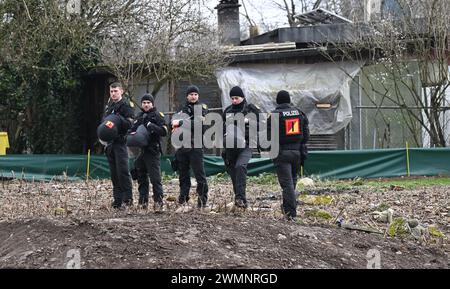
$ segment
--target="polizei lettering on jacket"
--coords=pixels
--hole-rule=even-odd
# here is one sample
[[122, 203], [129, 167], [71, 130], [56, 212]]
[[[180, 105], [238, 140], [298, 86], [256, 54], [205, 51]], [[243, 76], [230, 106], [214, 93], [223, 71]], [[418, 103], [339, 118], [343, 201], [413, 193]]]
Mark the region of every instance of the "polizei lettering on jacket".
[[297, 110], [290, 110], [292, 111], [288, 111], [282, 112], [283, 116], [283, 117], [298, 116], [300, 115], [300, 112]]

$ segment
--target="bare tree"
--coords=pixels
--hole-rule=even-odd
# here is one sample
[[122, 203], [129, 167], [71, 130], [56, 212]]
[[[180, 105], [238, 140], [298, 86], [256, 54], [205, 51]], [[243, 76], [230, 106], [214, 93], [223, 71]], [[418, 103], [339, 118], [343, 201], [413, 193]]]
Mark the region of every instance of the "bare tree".
[[297, 8], [300, 7], [300, 12], [305, 12], [311, 7], [312, 9], [313, 2], [312, 0], [308, 1], [309, 0], [304, 0], [296, 1], [292, 0], [288, 1], [289, 0], [283, 0], [282, 2], [278, 1], [273, 1], [273, 2], [277, 7], [285, 12], [290, 27], [294, 27], [298, 25], [296, 21], [295, 16], [297, 13]]
[[323, 8], [337, 14], [342, 14], [345, 10], [345, 8], [349, 7], [348, 2], [353, 0], [281, 0], [271, 0], [272, 4], [278, 9], [282, 10], [285, 13], [290, 27], [295, 27], [299, 25], [298, 21], [295, 16], [298, 14], [304, 13], [318, 8]]
[[163, 85], [169, 81], [174, 81], [186, 78], [196, 79], [210, 77], [219, 66], [224, 65], [225, 61], [223, 54], [218, 42], [218, 34], [215, 27], [208, 22], [206, 16], [202, 14], [201, 9], [202, 1], [194, 0], [145, 0], [139, 2], [135, 9], [142, 11], [137, 18], [133, 19], [119, 27], [113, 28], [112, 37], [105, 38], [102, 44], [102, 58], [107, 66], [111, 67], [116, 75], [132, 89], [133, 81], [137, 79], [148, 78], [155, 82], [152, 93], [155, 96]]
[[385, 134], [389, 134], [390, 129], [387, 109], [396, 109], [396, 115], [401, 117], [401, 121], [407, 128], [417, 146], [422, 146], [422, 131], [429, 138], [431, 146], [437, 146], [444, 147], [448, 145], [448, 131], [449, 127], [446, 103], [446, 94], [450, 85], [448, 74], [450, 23], [450, 17], [447, 12], [450, 8], [450, 2], [446, 0], [429, 0], [425, 1], [407, 0], [399, 0], [398, 11], [384, 11], [383, 18], [370, 24], [359, 27], [358, 31], [362, 32], [351, 45], [340, 46], [336, 45], [343, 58], [361, 61], [365, 61], [368, 66], [361, 71], [364, 82], [361, 87], [377, 112], [384, 120], [386, 124]]
[[[69, 14], [59, 0], [41, 1], [34, 0], [22, 1], [2, 0], [0, 4], [0, 76], [0, 115], [5, 117], [0, 120], [11, 136], [12, 150], [16, 152], [30, 151], [35, 152], [72, 152], [80, 148], [78, 133], [81, 101], [82, 74], [86, 72], [88, 67], [96, 64], [93, 42], [94, 31], [92, 26], [84, 20], [84, 14]], [[109, 17], [104, 19], [98, 19], [98, 27], [105, 26], [115, 20]], [[68, 129], [60, 129], [61, 125]], [[112, 2], [109, 7], [115, 7]]]
[[82, 77], [90, 68], [103, 64], [109, 66], [112, 72], [132, 88], [134, 84], [133, 80], [145, 75], [156, 79], [154, 94], [167, 79], [178, 79], [186, 76], [199, 77], [210, 75], [215, 66], [222, 62], [220, 49], [216, 49], [215, 32], [200, 11], [202, 0], [165, 1], [161, 0], [91, 0], [81, 1], [81, 10], [74, 14], [66, 10], [67, 0], [27, 0], [23, 1], [1, 0], [0, 7], [0, 126], [10, 133], [13, 150], [17, 152], [29, 151], [36, 152], [72, 152], [79, 151], [81, 146], [79, 136], [81, 132], [80, 116], [84, 113], [81, 93], [84, 85]]

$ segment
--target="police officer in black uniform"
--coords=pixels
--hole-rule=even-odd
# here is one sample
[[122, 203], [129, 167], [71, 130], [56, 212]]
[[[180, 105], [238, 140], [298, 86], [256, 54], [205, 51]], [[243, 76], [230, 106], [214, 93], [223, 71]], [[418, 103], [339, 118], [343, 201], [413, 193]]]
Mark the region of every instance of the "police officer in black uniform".
[[[297, 181], [297, 177], [302, 161], [302, 150], [306, 149], [306, 144], [309, 138], [309, 133], [308, 120], [305, 114], [299, 109], [292, 105], [289, 92], [282, 90], [278, 92], [276, 99], [277, 107], [271, 114], [277, 113], [279, 116], [279, 153], [277, 157], [273, 159], [280, 185], [282, 189], [283, 200], [282, 205], [283, 212], [286, 217], [291, 220], [295, 220], [297, 214], [296, 210], [297, 206], [295, 191]], [[269, 121], [270, 127], [273, 121]]]
[[141, 99], [141, 111], [137, 116], [131, 131], [135, 132], [140, 125], [144, 125], [146, 127], [149, 138], [148, 146], [141, 148], [141, 152], [135, 162], [135, 167], [137, 175], [139, 198], [138, 204], [144, 209], [148, 207], [149, 191], [149, 176], [153, 191], [154, 208], [155, 212], [161, 212], [163, 207], [163, 189], [161, 181], [160, 159], [162, 151], [160, 141], [161, 137], [167, 136], [168, 130], [164, 118], [164, 114], [158, 111], [154, 105], [154, 97], [150, 94], [145, 94]]
[[[186, 93], [187, 100], [185, 106], [177, 113], [183, 113], [189, 117], [191, 128], [191, 147], [182, 147], [177, 150], [175, 156], [179, 176], [180, 194], [178, 200], [178, 202], [181, 206], [189, 201], [189, 193], [191, 185], [190, 174], [190, 168], [192, 168], [197, 184], [196, 192], [198, 196], [197, 203], [197, 208], [202, 208], [206, 207], [208, 196], [208, 188], [203, 159], [203, 141], [201, 141], [202, 147], [194, 147], [194, 129], [196, 122], [203, 122], [205, 116], [208, 112], [208, 108], [206, 104], [199, 102], [199, 87], [192, 85], [187, 88]], [[183, 120], [172, 120], [172, 126], [174, 129], [183, 125]], [[201, 116], [194, 116], [194, 110], [196, 108], [201, 111]], [[202, 131], [204, 128], [201, 123]]]
[[[246, 101], [245, 96], [242, 90], [239, 86], [235, 86], [230, 91], [230, 96], [232, 104], [225, 109], [223, 113], [224, 129], [224, 137], [225, 149], [222, 153], [227, 172], [231, 177], [233, 185], [233, 189], [235, 196], [235, 206], [241, 208], [247, 208], [246, 189], [247, 165], [252, 156], [252, 149], [250, 146], [249, 121], [247, 117], [249, 113], [253, 113], [257, 122], [259, 118], [260, 109], [256, 106]], [[236, 141], [231, 147], [227, 147], [227, 134], [231, 133], [227, 127], [227, 119], [234, 116], [239, 113], [243, 114], [245, 118], [245, 145], [243, 148], [239, 148]], [[238, 124], [235, 120], [235, 130]]]
[[110, 98], [104, 112], [104, 118], [111, 114], [114, 114], [120, 117], [120, 125], [118, 125], [118, 137], [107, 144], [105, 152], [108, 160], [113, 188], [113, 196], [114, 200], [112, 204], [112, 208], [120, 208], [124, 205], [127, 206], [132, 205], [133, 201], [132, 192], [132, 185], [129, 171], [128, 160], [128, 154], [125, 137], [128, 130], [132, 125], [134, 112], [128, 101], [123, 98], [123, 88], [122, 84], [118, 82], [115, 82], [110, 85]]

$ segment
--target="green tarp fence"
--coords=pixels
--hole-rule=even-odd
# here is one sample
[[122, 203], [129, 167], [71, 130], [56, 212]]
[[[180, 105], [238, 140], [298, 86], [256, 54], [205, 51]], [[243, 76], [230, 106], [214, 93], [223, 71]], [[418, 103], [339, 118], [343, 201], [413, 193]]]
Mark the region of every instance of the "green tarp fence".
[[[385, 149], [381, 150], [324, 151], [318, 151], [310, 152], [309, 157], [305, 164], [304, 172], [305, 176], [314, 176], [330, 179], [343, 179], [359, 177], [368, 178], [407, 176], [407, 158], [406, 149]], [[6, 155], [0, 157], [0, 176], [10, 178], [21, 178], [29, 180], [48, 180], [57, 179], [80, 180], [86, 179], [87, 155]], [[410, 176], [419, 176], [450, 175], [450, 148], [437, 148], [433, 149], [409, 149]], [[102, 155], [95, 155], [90, 158], [90, 178], [97, 179], [109, 178], [109, 169], [106, 157]], [[263, 158], [253, 158], [248, 165], [248, 175], [257, 175], [264, 172], [274, 172], [273, 162], [269, 159]], [[222, 158], [215, 156], [205, 156], [205, 169], [208, 176], [226, 172]], [[170, 164], [171, 157], [163, 157], [161, 161], [161, 168], [164, 173], [170, 175], [174, 173], [171, 169]], [[131, 167], [134, 160], [130, 160]]]

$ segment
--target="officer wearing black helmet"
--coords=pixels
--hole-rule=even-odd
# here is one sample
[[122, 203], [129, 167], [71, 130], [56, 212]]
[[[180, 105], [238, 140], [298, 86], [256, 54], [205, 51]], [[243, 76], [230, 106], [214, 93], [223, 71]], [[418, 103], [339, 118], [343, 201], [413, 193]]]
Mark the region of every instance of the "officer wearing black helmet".
[[102, 139], [107, 143], [105, 151], [108, 160], [113, 188], [113, 196], [114, 200], [112, 204], [112, 208], [120, 208], [124, 205], [132, 205], [133, 201], [132, 194], [132, 185], [129, 171], [128, 160], [128, 155], [125, 136], [133, 121], [134, 112], [128, 101], [123, 98], [123, 86], [120, 82], [115, 82], [110, 85], [110, 98], [105, 109], [103, 120], [107, 119], [105, 127], [101, 124], [98, 129], [98, 135], [101, 140], [103, 134], [101, 132], [115, 127], [117, 134], [110, 139]]
[[[304, 160], [301, 156], [307, 153], [302, 151], [306, 149], [306, 144], [309, 138], [309, 133], [308, 120], [305, 114], [299, 109], [292, 105], [289, 93], [284, 90], [280, 90], [277, 95], [276, 100], [277, 105], [275, 110], [272, 111], [272, 114], [278, 114], [279, 120], [278, 127], [279, 135], [279, 155], [273, 159], [280, 185], [282, 189], [282, 210], [287, 219], [291, 220], [295, 220], [297, 213], [296, 209], [297, 205], [295, 190], [297, 179], [297, 175]], [[271, 116], [268, 123], [271, 128], [273, 124]]]
[[[225, 109], [223, 113], [224, 129], [224, 135], [225, 149], [222, 153], [226, 169], [232, 180], [235, 197], [235, 206], [239, 208], [247, 208], [246, 189], [247, 166], [252, 156], [252, 148], [250, 147], [249, 126], [248, 114], [252, 112], [257, 122], [259, 118], [260, 109], [255, 105], [247, 102], [244, 94], [242, 90], [239, 86], [236, 86], [231, 89], [229, 94], [231, 99], [232, 104]], [[245, 131], [243, 132], [245, 140], [245, 143], [241, 149], [233, 139], [232, 147], [227, 147], [227, 135], [230, 134], [229, 127], [235, 129], [238, 124], [234, 123], [227, 127], [230, 122], [226, 120], [231, 117], [234, 117], [241, 112], [245, 118]]]
[[145, 94], [141, 99], [141, 111], [137, 116], [133, 126], [130, 131], [134, 134], [140, 125], [143, 125], [146, 129], [145, 133], [148, 137], [148, 143], [141, 147], [141, 152], [135, 162], [135, 167], [137, 174], [139, 197], [139, 205], [147, 209], [149, 196], [149, 177], [152, 185], [153, 193], [154, 208], [155, 212], [161, 212], [163, 207], [163, 189], [161, 181], [161, 177], [160, 162], [162, 150], [161, 149], [160, 139], [168, 134], [168, 130], [164, 118], [164, 114], [158, 111], [154, 105], [154, 97], [150, 94]]
[[[205, 208], [207, 203], [208, 195], [208, 186], [206, 176], [204, 169], [203, 150], [203, 141], [199, 139], [201, 146], [196, 148], [194, 139], [195, 135], [194, 131], [195, 123], [200, 121], [200, 126], [203, 130], [203, 122], [204, 118], [208, 112], [208, 106], [199, 101], [199, 88], [193, 84], [187, 88], [186, 93], [187, 101], [183, 108], [176, 114], [175, 114], [171, 124], [174, 129], [177, 129], [183, 125], [183, 119], [175, 119], [176, 116], [181, 114], [185, 115], [189, 118], [191, 133], [190, 147], [182, 147], [177, 150], [175, 154], [175, 158], [179, 175], [180, 194], [178, 200], [179, 205], [185, 204], [190, 200], [189, 193], [191, 185], [190, 176], [190, 168], [192, 168], [197, 184], [196, 191], [198, 196], [197, 203], [197, 208]], [[201, 115], [193, 115], [196, 109], [201, 112]]]

